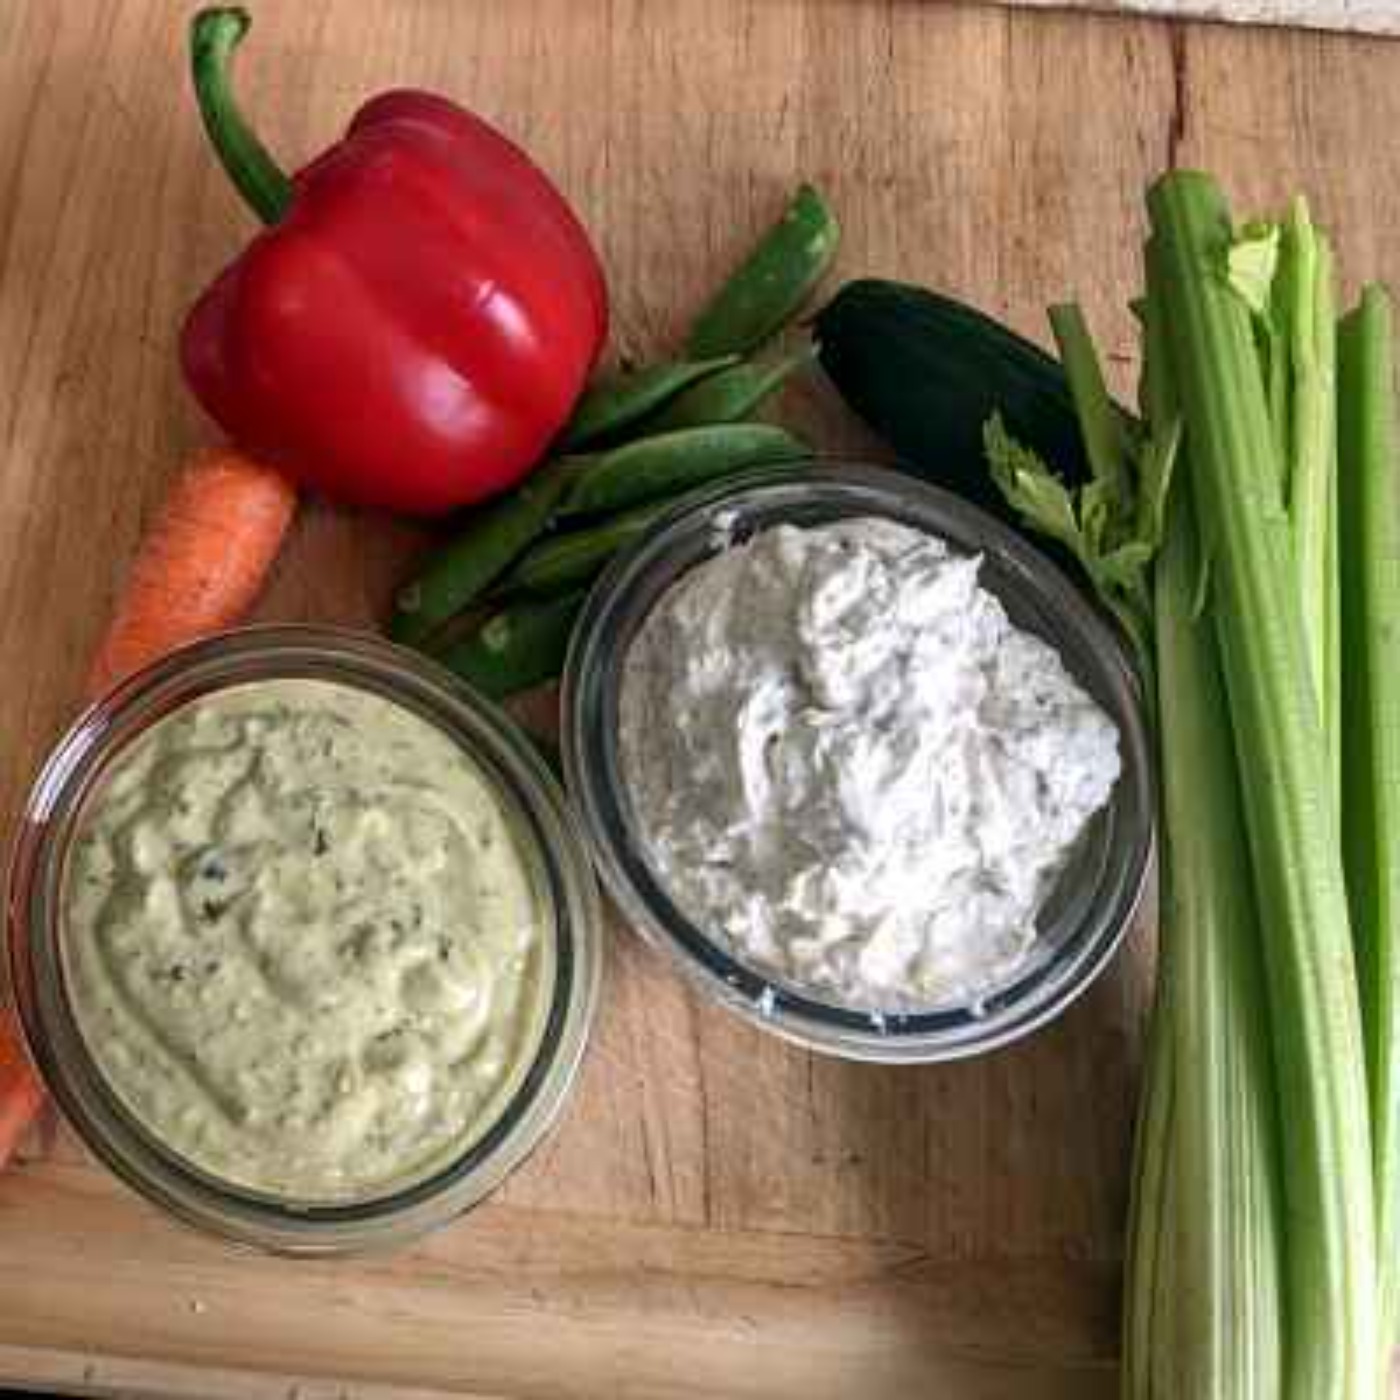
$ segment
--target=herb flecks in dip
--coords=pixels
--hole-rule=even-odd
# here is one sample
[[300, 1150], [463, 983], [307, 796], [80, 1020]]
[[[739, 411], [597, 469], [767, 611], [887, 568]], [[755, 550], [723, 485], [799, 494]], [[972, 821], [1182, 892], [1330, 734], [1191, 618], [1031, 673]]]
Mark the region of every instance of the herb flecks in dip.
[[490, 780], [470, 755], [431, 723], [377, 695], [321, 680], [279, 680], [236, 687], [198, 699], [157, 724], [124, 752], [84, 812], [64, 888], [64, 947], [71, 998], [85, 1043], [114, 1092], [151, 1134], [198, 1168], [237, 1185], [300, 1202], [369, 1199], [406, 1186], [444, 1165], [490, 1129], [521, 1082], [538, 1048], [555, 970], [540, 875]]

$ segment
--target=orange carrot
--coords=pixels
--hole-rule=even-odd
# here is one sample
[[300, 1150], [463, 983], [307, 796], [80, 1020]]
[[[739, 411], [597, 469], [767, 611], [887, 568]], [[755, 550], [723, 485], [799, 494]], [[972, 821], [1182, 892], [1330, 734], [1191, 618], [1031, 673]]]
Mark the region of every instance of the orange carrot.
[[[253, 604], [295, 512], [296, 490], [280, 473], [230, 449], [209, 449], [198, 454], [179, 475], [140, 548], [120, 604], [101, 645], [87, 685], [90, 695], [99, 695], [131, 673], [181, 645], [236, 623]], [[9, 1160], [43, 1103], [43, 1088], [28, 1061], [13, 1018], [0, 1007], [0, 1168]]]
[[38, 1113], [43, 1101], [42, 1085], [27, 1059], [11, 1017], [7, 1015], [0, 1019], [0, 1165], [6, 1163], [13, 1154], [25, 1132]]
[[106, 634], [89, 677], [89, 693], [100, 694], [125, 677], [181, 645], [236, 623], [253, 604], [295, 512], [296, 489], [277, 471], [226, 447], [198, 453], [177, 479], [137, 554], [120, 604]]

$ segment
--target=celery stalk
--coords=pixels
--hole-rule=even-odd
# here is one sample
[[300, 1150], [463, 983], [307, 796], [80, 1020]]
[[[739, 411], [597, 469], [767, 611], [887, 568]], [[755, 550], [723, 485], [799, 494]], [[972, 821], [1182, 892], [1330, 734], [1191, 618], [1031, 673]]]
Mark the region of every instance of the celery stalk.
[[1173, 1395], [1201, 1400], [1274, 1400], [1282, 1393], [1281, 1274], [1277, 1188], [1276, 1100], [1262, 985], [1263, 956], [1225, 697], [1210, 620], [1196, 611], [1202, 565], [1187, 481], [1178, 483], [1157, 568], [1156, 613], [1163, 789], [1165, 894], [1161, 924], [1175, 951], [1169, 973], [1178, 984], [1171, 1000], [1177, 1098], [1173, 1146], [1180, 1199], [1175, 1227], [1176, 1329], [1166, 1346], [1176, 1362]]
[[[1282, 1374], [1280, 1257], [1275, 1129], [1276, 1103], [1262, 986], [1262, 953], [1231, 738], [1212, 625], [1201, 614], [1202, 582], [1207, 576], [1186, 480], [1178, 479], [1168, 504], [1154, 587], [1159, 770], [1162, 776], [1161, 947], [1129, 1225], [1123, 1395], [1128, 1400], [1191, 1396], [1198, 1400], [1277, 1400]], [[1153, 437], [1175, 438], [1179, 412], [1158, 314], [1144, 306], [1143, 414]]]
[[1305, 636], [1336, 788], [1340, 791], [1339, 662], [1339, 609], [1336, 570], [1336, 361], [1333, 262], [1329, 242], [1312, 224], [1305, 200], [1295, 198], [1281, 227], [1278, 285], [1273, 308], [1275, 358], [1286, 365], [1289, 380], [1285, 403], [1275, 410], [1287, 418], [1289, 455], [1284, 470]]
[[1051, 305], [1048, 316], [1070, 387], [1085, 448], [1095, 482], [1106, 497], [1105, 514], [1120, 510], [1129, 490], [1126, 469], [1131, 444], [1125, 419], [1110, 397], [1081, 307], [1074, 303]]
[[1080, 308], [1073, 303], [1052, 307], [1049, 312], [1091, 467], [1091, 481], [1071, 491], [1050, 464], [1011, 437], [997, 414], [984, 427], [984, 447], [991, 475], [1007, 501], [1030, 526], [1059, 541], [1076, 556], [1106, 608], [1113, 614], [1132, 643], [1148, 706], [1155, 701], [1152, 660], [1150, 567], [1159, 542], [1163, 513], [1180, 434], [1175, 428], [1139, 441], [1131, 423], [1108, 395], [1098, 356]]
[[1189, 476], [1212, 569], [1211, 606], [1224, 673], [1260, 914], [1280, 1101], [1288, 1273], [1284, 1307], [1289, 1329], [1288, 1395], [1311, 1400], [1370, 1400], [1376, 1394], [1376, 1264], [1365, 1060], [1331, 769], [1310, 670], [1301, 610], [1280, 601], [1296, 598], [1294, 553], [1248, 310], [1220, 273], [1232, 238], [1228, 209], [1213, 182], [1201, 175], [1175, 171], [1154, 185], [1147, 199], [1153, 238], [1148, 250], [1149, 296], [1161, 310], [1186, 423]]
[[1386, 1353], [1396, 1342], [1400, 1315], [1400, 1014], [1400, 487], [1391, 303], [1383, 288], [1371, 285], [1340, 327], [1339, 344], [1340, 468], [1339, 518], [1341, 538], [1343, 639], [1346, 655], [1343, 694], [1344, 851], [1357, 952], [1370, 1081], [1380, 1278], [1381, 1340]]
[[[1075, 492], [994, 420], [985, 434], [989, 465], [1004, 494], [1029, 522], [1067, 544], [1138, 647], [1159, 743], [1163, 814], [1161, 956], [1139, 1123], [1128, 1241], [1123, 1384], [1125, 1400], [1371, 1400], [1376, 1375], [1374, 1226], [1364, 1058], [1342, 869], [1329, 671], [1337, 658], [1336, 565], [1329, 253], [1298, 204], [1286, 228], [1261, 224], [1236, 240], [1223, 203], [1203, 176], [1171, 176], [1152, 193], [1141, 435], [1113, 409], [1083, 317], [1073, 305], [1050, 314], [1094, 476]], [[1191, 463], [1168, 499], [1178, 448]]]
[[1175, 1039], [1171, 1032], [1170, 980], [1166, 975], [1167, 950], [1164, 942], [1159, 954], [1157, 985], [1150, 1017], [1148, 1041], [1135, 1136], [1134, 1165], [1124, 1263], [1122, 1400], [1151, 1400], [1156, 1393], [1155, 1372], [1160, 1356], [1171, 1344], [1161, 1307], [1172, 1271], [1170, 1257], [1172, 1215], [1169, 1207], [1178, 1200], [1167, 1179], [1175, 1161], [1171, 1147], [1174, 1115], [1173, 1066]]
[[[1168, 1151], [1162, 1170], [1159, 1186], [1160, 1198], [1157, 1248], [1151, 1298], [1151, 1350], [1147, 1367], [1153, 1400], [1169, 1400], [1183, 1393], [1178, 1380], [1183, 1357], [1179, 1346], [1180, 1314], [1185, 1298], [1180, 1282], [1177, 1256], [1183, 1233], [1177, 1228], [1186, 1202], [1183, 1196], [1177, 1155]], [[1181, 1097], [1175, 1083], [1175, 1054], [1167, 1052], [1172, 1067], [1166, 1132], [1168, 1144], [1175, 1140], [1177, 1112]]]
[[[1341, 692], [1341, 618], [1339, 554], [1337, 358], [1334, 260], [1329, 241], [1319, 235], [1315, 310], [1318, 412], [1322, 436], [1317, 445], [1320, 481], [1317, 525], [1324, 531], [1322, 547], [1306, 550], [1298, 557], [1305, 588], [1315, 578], [1320, 590], [1313, 626], [1321, 632], [1321, 644], [1316, 646], [1320, 672], [1319, 692], [1325, 736], [1331, 754], [1335, 797], [1340, 804], [1342, 763]], [[1299, 533], [1295, 508], [1295, 537]], [[1303, 575], [1303, 566], [1312, 571]]]
[[1274, 1087], [1262, 998], [1261, 953], [1225, 703], [1210, 624], [1193, 615], [1200, 568], [1192, 525], [1183, 506], [1173, 505], [1157, 574], [1157, 627], [1163, 780], [1162, 945], [1138, 1136], [1126, 1273], [1123, 1400], [1276, 1400], [1282, 1393], [1281, 1280]]
[[1260, 917], [1283, 1139], [1282, 1178], [1288, 1254], [1284, 1302], [1289, 1350], [1285, 1395], [1303, 1400], [1374, 1400], [1377, 1379], [1376, 1262], [1365, 1063], [1330, 759], [1314, 690], [1276, 448], [1249, 312], [1224, 275], [1232, 237], [1228, 209], [1212, 181], [1198, 173], [1172, 172], [1149, 192], [1148, 299], [1162, 319], [1184, 416], [1187, 472], [1211, 569], [1209, 612], [1219, 646]]
[[[1051, 307], [1051, 324], [1074, 400], [1094, 479], [1077, 494], [1069, 492], [1049, 465], [1010, 440], [995, 420], [986, 435], [988, 460], [994, 479], [1028, 525], [1064, 542], [1079, 558], [1100, 597], [1133, 642], [1149, 708], [1155, 712], [1156, 690], [1150, 592], [1146, 572], [1159, 537], [1165, 496], [1178, 437], [1172, 435], [1169, 448], [1145, 443], [1157, 475], [1137, 501], [1130, 501], [1129, 440], [1108, 394], [1092, 338], [1077, 305]], [[1180, 1199], [1176, 1180], [1174, 1063], [1177, 1038], [1172, 1034], [1175, 942], [1164, 933], [1159, 940], [1158, 974], [1151, 1012], [1138, 1111], [1124, 1273], [1122, 1394], [1125, 1400], [1152, 1400], [1173, 1394], [1176, 1217]], [[1125, 573], [1104, 566], [1119, 545], [1140, 545], [1140, 567]]]
[[[1163, 818], [1160, 957], [1139, 1114], [1125, 1266], [1123, 1396], [1130, 1400], [1278, 1400], [1283, 1376], [1282, 1289], [1275, 1085], [1262, 983], [1263, 960], [1234, 753], [1213, 624], [1200, 615], [1205, 566], [1189, 501], [1189, 481], [1167, 493], [1181, 439], [1181, 416], [1159, 313], [1150, 303], [1141, 307], [1146, 343], [1140, 400], [1147, 434], [1137, 435], [1109, 399], [1091, 338], [1077, 306], [1052, 307], [1051, 321], [1079, 416], [1094, 479], [1076, 493], [1068, 490], [1049, 465], [1010, 438], [997, 420], [987, 426], [987, 452], [994, 480], [1029, 523], [1074, 549], [1101, 598], [1135, 639], [1159, 746]], [[1256, 280], [1264, 296], [1272, 279], [1272, 258]]]

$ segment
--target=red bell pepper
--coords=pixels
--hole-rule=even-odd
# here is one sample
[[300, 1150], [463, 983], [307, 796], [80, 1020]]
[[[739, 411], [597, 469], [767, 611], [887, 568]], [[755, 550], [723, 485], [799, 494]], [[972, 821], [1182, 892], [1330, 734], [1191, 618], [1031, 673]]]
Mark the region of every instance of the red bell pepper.
[[182, 362], [188, 383], [204, 407], [236, 441], [279, 465], [292, 478], [342, 501], [428, 515], [480, 500], [512, 485], [539, 461], [572, 409], [606, 335], [607, 301], [600, 263], [586, 233], [560, 193], [522, 151], [492, 127], [440, 95], [411, 91], [382, 93], [359, 110], [342, 141], [289, 179], [245, 124], [231, 98], [228, 61], [251, 23], [242, 9], [213, 9], [197, 15], [192, 33], [194, 77], [205, 125], [224, 166], [252, 209], [269, 225], [198, 300], [183, 327]]

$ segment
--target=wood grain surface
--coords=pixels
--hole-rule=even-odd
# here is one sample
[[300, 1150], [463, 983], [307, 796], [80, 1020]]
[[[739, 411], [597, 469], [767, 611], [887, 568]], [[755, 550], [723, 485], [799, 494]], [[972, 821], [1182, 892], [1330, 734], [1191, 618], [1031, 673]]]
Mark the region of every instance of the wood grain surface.
[[[612, 937], [601, 1018], [582, 1084], [561, 1131], [488, 1207], [409, 1253], [370, 1261], [294, 1265], [232, 1253], [166, 1224], [49, 1131], [0, 1185], [0, 1379], [109, 1395], [345, 1397], [823, 1397], [935, 1395], [970, 1400], [1080, 1400], [1113, 1394], [1120, 1231], [1149, 947], [1142, 936], [1064, 1020], [1020, 1047], [959, 1067], [889, 1071], [818, 1060], [759, 1035], [696, 1000], [622, 929]], [[243, 60], [242, 87], [273, 148], [293, 161], [332, 141], [362, 97], [394, 83], [441, 87], [528, 143], [595, 229], [612, 279], [618, 355], [667, 348], [701, 296], [801, 177], [821, 182], [846, 224], [841, 270], [922, 279], [966, 295], [1038, 336], [1047, 300], [1080, 295], [1126, 380], [1144, 183], [1167, 163], [1205, 163], [1256, 208], [1304, 187], [1335, 232], [1345, 279], [1396, 272], [1400, 232], [1400, 49], [1382, 41], [883, 0], [283, 0], [264, 0]], [[7, 831], [34, 766], [73, 708], [85, 665], [140, 530], [181, 457], [212, 434], [182, 389], [173, 354], [181, 311], [252, 230], [205, 149], [185, 79], [184, 5], [160, 0], [0, 0], [0, 817]], [[385, 520], [311, 507], [297, 527], [263, 611], [277, 618], [372, 622], [418, 537]], [[828, 448], [874, 448], [826, 390], [814, 383], [790, 394], [782, 411]]]

